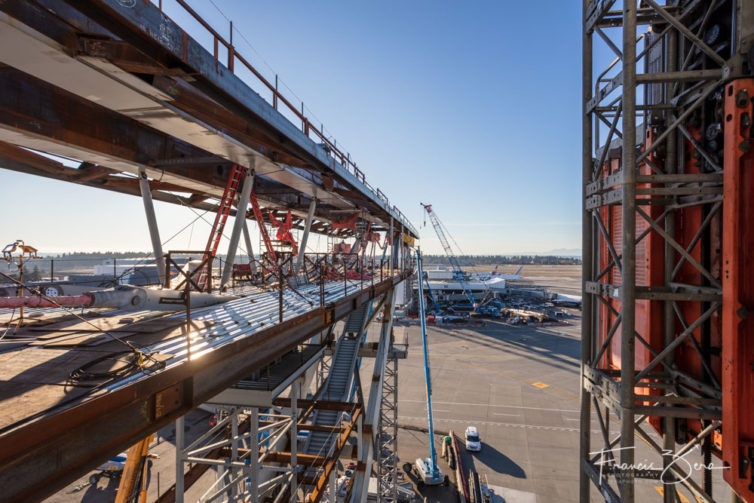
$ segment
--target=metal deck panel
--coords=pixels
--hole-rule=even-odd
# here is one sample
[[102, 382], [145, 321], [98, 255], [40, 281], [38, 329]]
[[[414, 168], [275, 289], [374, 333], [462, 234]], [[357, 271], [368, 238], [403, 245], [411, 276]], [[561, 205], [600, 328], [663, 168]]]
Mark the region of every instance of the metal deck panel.
[[[222, 390], [289, 351], [312, 336], [405, 280], [405, 274], [375, 284], [352, 281], [345, 285], [340, 281], [327, 284], [324, 307], [319, 306], [319, 284], [300, 289], [301, 293], [317, 299], [313, 306], [293, 293], [284, 298], [288, 304], [282, 324], [278, 322], [272, 292], [262, 292], [218, 306], [195, 310], [193, 319], [216, 324], [201, 330], [191, 343], [192, 355], [190, 362], [185, 359], [185, 337], [174, 337], [161, 343], [149, 345], [146, 350], [168, 352], [167, 367], [148, 374], [143, 372], [99, 389], [96, 396], [84, 395], [50, 410], [28, 410], [26, 416], [34, 419], [0, 429], [0, 482], [9, 501], [29, 501], [51, 493], [82, 473], [214, 396]], [[10, 408], [23, 397], [22, 393], [6, 404]], [[64, 387], [60, 386], [59, 404], [65, 397]], [[31, 364], [39, 372], [44, 368]], [[57, 402], [53, 398], [45, 403]]]

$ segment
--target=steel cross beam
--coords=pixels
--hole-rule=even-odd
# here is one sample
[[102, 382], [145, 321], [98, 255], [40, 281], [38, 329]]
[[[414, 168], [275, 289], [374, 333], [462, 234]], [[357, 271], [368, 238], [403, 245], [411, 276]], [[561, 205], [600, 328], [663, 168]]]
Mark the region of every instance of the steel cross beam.
[[326, 306], [273, 326], [254, 336], [228, 344], [199, 359], [185, 362], [97, 397], [92, 397], [58, 412], [52, 412], [29, 423], [0, 433], [0, 483], [5, 501], [26, 501], [40, 499], [54, 492], [101, 462], [169, 423], [310, 337], [328, 327], [365, 303], [393, 289], [409, 275], [405, 273], [395, 278], [390, 278]]
[[[0, 68], [0, 158], [8, 159], [3, 163], [3, 168], [137, 196], [141, 195], [137, 176], [142, 171], [152, 179], [152, 199], [213, 211], [217, 206], [205, 199], [221, 198], [230, 168], [226, 161], [193, 146], [42, 81], [10, 67]], [[291, 192], [274, 194], [282, 188], [279, 184], [257, 177], [256, 183], [264, 206], [287, 208], [299, 198]], [[17, 146], [34, 149], [70, 158], [87, 160], [98, 165], [88, 164], [78, 169], [70, 168]], [[193, 193], [201, 197], [188, 198], [165, 191]], [[296, 215], [306, 215], [307, 207], [302, 205]], [[186, 160], [181, 163], [165, 163], [166, 159]], [[191, 158], [201, 161], [197, 166], [190, 163]], [[235, 209], [231, 209], [230, 215], [235, 215]], [[134, 177], [121, 176], [122, 172]]]

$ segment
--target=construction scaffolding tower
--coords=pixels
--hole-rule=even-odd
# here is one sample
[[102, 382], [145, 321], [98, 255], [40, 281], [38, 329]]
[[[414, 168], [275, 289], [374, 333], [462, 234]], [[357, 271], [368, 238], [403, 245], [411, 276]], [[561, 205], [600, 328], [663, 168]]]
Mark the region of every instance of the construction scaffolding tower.
[[378, 446], [376, 456], [378, 467], [378, 502], [393, 503], [397, 501], [397, 470], [398, 466], [397, 459], [398, 409], [398, 360], [392, 345], [385, 364], [379, 427], [377, 438]]
[[[754, 4], [747, 0], [624, 0], [583, 1], [583, 296], [580, 480], [581, 502], [589, 501], [592, 481], [607, 501], [634, 502], [637, 478], [660, 479], [664, 502], [683, 501], [682, 489], [698, 501], [714, 501], [712, 466], [722, 469], [724, 479], [740, 498], [754, 502], [754, 367], [751, 309], [754, 290], [750, 253], [754, 240], [750, 231], [754, 189], [751, 137], [754, 55]], [[635, 445], [649, 445], [662, 469], [635, 470]], [[701, 449], [704, 466], [695, 471], [676, 461], [694, 449]], [[593, 413], [601, 433], [591, 435]], [[610, 421], [620, 424], [619, 432], [610, 433]]]

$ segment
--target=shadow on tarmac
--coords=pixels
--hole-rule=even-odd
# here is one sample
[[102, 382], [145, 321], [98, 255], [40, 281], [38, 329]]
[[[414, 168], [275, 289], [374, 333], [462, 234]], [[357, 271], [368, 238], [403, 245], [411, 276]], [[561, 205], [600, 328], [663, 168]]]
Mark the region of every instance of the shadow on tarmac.
[[99, 478], [97, 484], [90, 485], [84, 494], [81, 501], [92, 502], [107, 502], [114, 501], [120, 481], [120, 477], [103, 477], [105, 476]]
[[509, 351], [512, 347], [527, 353], [529, 357], [541, 363], [564, 370], [573, 371], [579, 367], [579, 363], [575, 360], [579, 356], [580, 346], [580, 340], [550, 332], [541, 332], [536, 325], [514, 328], [515, 332], [504, 330], [507, 326], [492, 320], [486, 320], [489, 324], [485, 327], [478, 329], [469, 329], [479, 335], [477, 336], [450, 329], [444, 329], [442, 333], [450, 337], [471, 342], [496, 351]]
[[496, 472], [501, 474], [505, 474], [517, 478], [526, 478], [526, 473], [519, 465], [510, 458], [490, 445], [484, 443], [482, 450], [478, 453], [474, 455], [468, 455], [467, 459], [477, 459], [485, 465]]

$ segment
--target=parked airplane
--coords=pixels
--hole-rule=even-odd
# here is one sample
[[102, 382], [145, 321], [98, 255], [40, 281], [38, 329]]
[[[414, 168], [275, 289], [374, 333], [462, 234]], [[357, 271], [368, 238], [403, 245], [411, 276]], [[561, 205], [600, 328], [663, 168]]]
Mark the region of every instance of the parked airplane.
[[514, 274], [510, 275], [502, 275], [497, 273], [498, 265], [496, 265], [494, 269], [489, 273], [480, 273], [475, 275], [476, 279], [483, 281], [487, 281], [494, 278], [499, 278], [507, 280], [512, 280], [521, 278], [520, 273], [524, 266], [520, 266]]
[[582, 308], [582, 296], [577, 296], [564, 294], [554, 293], [550, 300], [551, 304], [568, 307], [573, 307]]

